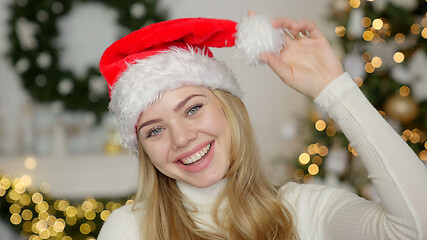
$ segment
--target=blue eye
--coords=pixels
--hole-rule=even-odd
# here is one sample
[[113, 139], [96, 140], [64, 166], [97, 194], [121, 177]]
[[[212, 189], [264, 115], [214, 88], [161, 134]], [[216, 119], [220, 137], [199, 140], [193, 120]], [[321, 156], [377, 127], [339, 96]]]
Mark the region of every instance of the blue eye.
[[190, 116], [196, 114], [200, 109], [201, 107], [202, 109], [203, 104], [197, 104], [195, 105], [194, 105], [188, 108], [186, 112], [187, 116]]
[[163, 129], [163, 128], [162, 128], [157, 127], [153, 128], [148, 131], [146, 136], [147, 138], [152, 137], [157, 135], [164, 130]]

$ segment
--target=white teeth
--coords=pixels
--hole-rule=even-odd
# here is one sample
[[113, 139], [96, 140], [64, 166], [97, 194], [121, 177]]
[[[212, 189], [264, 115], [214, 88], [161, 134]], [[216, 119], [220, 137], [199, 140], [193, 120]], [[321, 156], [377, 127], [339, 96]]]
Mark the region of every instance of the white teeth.
[[181, 162], [185, 165], [189, 165], [199, 160], [204, 156], [206, 155], [209, 150], [211, 146], [211, 144], [209, 144], [200, 151], [186, 158], [181, 160]]

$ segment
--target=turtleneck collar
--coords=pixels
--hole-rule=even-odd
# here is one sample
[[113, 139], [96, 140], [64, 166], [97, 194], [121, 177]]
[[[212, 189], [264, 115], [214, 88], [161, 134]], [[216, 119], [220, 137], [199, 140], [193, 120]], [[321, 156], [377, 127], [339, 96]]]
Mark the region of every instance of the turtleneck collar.
[[177, 185], [183, 196], [193, 203], [200, 206], [212, 205], [216, 200], [221, 192], [225, 187], [229, 179], [225, 178], [218, 182], [208, 187], [204, 188], [199, 188], [180, 181], [176, 181]]

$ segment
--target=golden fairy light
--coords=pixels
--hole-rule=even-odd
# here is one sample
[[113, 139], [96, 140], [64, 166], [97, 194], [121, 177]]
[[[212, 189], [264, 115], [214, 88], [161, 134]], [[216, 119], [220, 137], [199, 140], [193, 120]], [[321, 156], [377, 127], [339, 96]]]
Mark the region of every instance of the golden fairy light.
[[26, 158], [24, 164], [24, 165], [28, 170], [32, 170], [36, 168], [37, 164], [36, 159], [34, 157], [30, 156]]
[[43, 201], [43, 196], [39, 193], [37, 192], [33, 194], [31, 198], [34, 203], [37, 204]]
[[358, 8], [359, 7], [361, 3], [360, 0], [350, 0], [350, 2], [349, 2], [351, 7], [354, 8]]
[[374, 35], [372, 31], [368, 30], [366, 30], [363, 34], [363, 39], [366, 41], [371, 41], [373, 39]]
[[323, 162], [323, 161], [322, 157], [318, 156], [314, 156], [316, 157], [313, 157], [312, 162], [318, 166], [320, 166]]
[[365, 71], [368, 73], [373, 73], [375, 71], [375, 67], [373, 66], [371, 62], [369, 62], [365, 64]]
[[77, 210], [74, 206], [70, 206], [66, 209], [65, 213], [67, 217], [72, 217], [76, 216], [77, 212]]
[[427, 150], [422, 150], [419, 154], [420, 159], [423, 161], [427, 161]]
[[303, 178], [303, 182], [307, 184], [311, 183], [314, 179], [312, 175], [308, 174], [305, 174]]
[[43, 182], [40, 186], [40, 190], [42, 193], [46, 193], [45, 194], [50, 192], [51, 188], [49, 183], [44, 182], [44, 184]]
[[84, 224], [80, 225], [80, 231], [82, 234], [86, 234], [85, 235], [90, 233], [91, 228], [90, 227], [87, 223], [82, 223]]
[[376, 30], [380, 30], [383, 26], [384, 23], [383, 22], [381, 19], [375, 19], [372, 23], [373, 28]]
[[421, 31], [421, 26], [419, 24], [415, 23], [411, 26], [411, 33], [415, 35], [419, 34]]
[[108, 217], [109, 217], [111, 213], [107, 210], [103, 210], [100, 215], [100, 216], [103, 221], [106, 221]]
[[362, 26], [366, 28], [370, 26], [371, 24], [371, 19], [368, 17], [363, 17], [361, 21]]
[[403, 62], [403, 61], [405, 58], [404, 54], [401, 52], [397, 52], [393, 55], [393, 59], [396, 63], [400, 63]]
[[366, 52], [362, 53], [362, 60], [365, 62], [370, 62], [372, 57], [370, 53], [369, 52]]
[[324, 120], [318, 120], [315, 124], [315, 128], [319, 131], [321, 131], [325, 130], [326, 126], [326, 124]]
[[346, 32], [346, 28], [343, 26], [338, 26], [335, 28], [335, 32], [337, 36], [341, 37], [345, 36]]
[[424, 28], [421, 33], [421, 36], [425, 39], [427, 39], [427, 28]]
[[319, 172], [319, 168], [316, 164], [312, 163], [314, 164], [310, 164], [310, 167], [309, 165], [308, 170], [309, 174], [313, 175], [313, 176], [318, 174]]
[[323, 146], [319, 147], [319, 149], [318, 154], [323, 157], [325, 157], [328, 153], [329, 150], [328, 149], [326, 146]]
[[363, 85], [363, 79], [360, 77], [356, 77], [353, 79], [356, 84], [357, 84], [359, 88]]
[[410, 90], [409, 87], [405, 86], [402, 86], [399, 90], [399, 94], [404, 97], [408, 96], [410, 94]]
[[399, 44], [404, 42], [405, 40], [405, 35], [401, 33], [397, 33], [394, 38], [397, 44], [398, 42]]
[[300, 164], [305, 165], [310, 161], [310, 155], [307, 153], [303, 153], [299, 156], [299, 160]]
[[28, 221], [32, 219], [33, 218], [33, 214], [31, 210], [27, 209], [23, 210], [25, 211], [22, 211], [21, 215], [23, 219]]
[[381, 67], [382, 63], [382, 59], [380, 57], [374, 56], [376, 57], [373, 57], [371, 62], [374, 67], [377, 68]]

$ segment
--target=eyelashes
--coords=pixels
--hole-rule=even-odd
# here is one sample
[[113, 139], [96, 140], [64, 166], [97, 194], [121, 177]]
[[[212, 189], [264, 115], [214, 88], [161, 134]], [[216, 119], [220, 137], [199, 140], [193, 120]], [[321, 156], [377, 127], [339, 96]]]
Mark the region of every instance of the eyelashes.
[[[185, 117], [190, 117], [196, 115], [200, 110], [203, 106], [203, 103], [197, 103], [192, 105], [187, 108], [186, 109], [184, 113], [185, 113]], [[155, 126], [148, 130], [145, 136], [147, 138], [153, 137], [156, 136], [165, 130], [163, 127], [159, 126]]]

